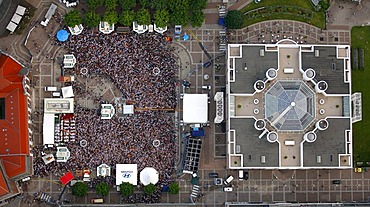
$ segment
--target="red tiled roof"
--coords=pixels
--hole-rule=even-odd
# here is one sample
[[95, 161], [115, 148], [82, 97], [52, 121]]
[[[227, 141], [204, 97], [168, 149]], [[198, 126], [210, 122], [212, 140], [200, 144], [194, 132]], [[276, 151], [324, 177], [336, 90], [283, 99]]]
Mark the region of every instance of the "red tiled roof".
[[3, 173], [1, 171], [1, 166], [0, 168], [0, 196], [1, 196], [5, 195], [9, 193], [9, 190], [4, 177]]
[[23, 94], [22, 77], [17, 75], [22, 68], [23, 67], [11, 58], [5, 55], [0, 55], [0, 98], [5, 98], [5, 119], [0, 120], [0, 155], [2, 155], [0, 158], [3, 164], [6, 175], [10, 178], [12, 178], [26, 172], [26, 158], [29, 154], [28, 126], [27, 103], [27, 97]]

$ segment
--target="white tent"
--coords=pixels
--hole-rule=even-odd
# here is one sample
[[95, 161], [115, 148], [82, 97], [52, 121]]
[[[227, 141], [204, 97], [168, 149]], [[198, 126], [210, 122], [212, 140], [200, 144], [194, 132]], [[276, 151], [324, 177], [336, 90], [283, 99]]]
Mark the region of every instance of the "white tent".
[[207, 123], [208, 121], [208, 95], [206, 94], [184, 94], [183, 99], [183, 119], [184, 123]]
[[17, 14], [15, 12], [11, 20], [11, 21], [17, 24], [19, 24], [20, 20], [21, 21], [22, 18], [23, 17]]
[[149, 183], [156, 184], [159, 180], [159, 175], [158, 171], [151, 167], [145, 167], [140, 173], [140, 182], [145, 186], [151, 184]]
[[54, 131], [55, 123], [54, 118], [55, 120], [55, 114], [44, 114], [43, 127], [43, 144], [46, 145], [54, 145]]
[[10, 21], [6, 28], [8, 30], [13, 33], [15, 30], [17, 26], [18, 25]]
[[26, 10], [26, 8], [22, 6], [18, 5], [17, 10], [16, 8], [16, 13], [22, 16], [23, 16]]
[[63, 97], [64, 98], [69, 98], [74, 97], [73, 89], [72, 86], [68, 86], [66, 87], [62, 87], [61, 89]]
[[134, 114], [134, 106], [132, 105], [124, 105], [123, 110], [123, 114]]
[[119, 186], [123, 182], [127, 182], [132, 184], [136, 186], [137, 184], [138, 175], [137, 164], [116, 164], [116, 185]]

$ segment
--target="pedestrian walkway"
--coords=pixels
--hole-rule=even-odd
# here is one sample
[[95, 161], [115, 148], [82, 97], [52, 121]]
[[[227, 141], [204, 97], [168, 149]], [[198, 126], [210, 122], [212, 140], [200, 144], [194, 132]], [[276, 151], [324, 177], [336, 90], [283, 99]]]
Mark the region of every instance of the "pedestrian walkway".
[[228, 8], [229, 12], [231, 10], [240, 10], [246, 6], [254, 0], [237, 0], [237, 2], [233, 4], [229, 7]]
[[323, 30], [317, 27], [307, 24], [307, 23], [289, 20], [274, 20], [270, 21], [266, 21], [257, 23], [249, 26], [242, 29], [228, 31], [228, 41], [232, 43], [268, 43], [273, 44], [283, 39], [289, 39], [293, 40], [298, 43], [303, 44], [332, 44], [336, 45], [341, 44], [350, 44], [350, 31], [342, 27], [340, 29], [332, 30]]

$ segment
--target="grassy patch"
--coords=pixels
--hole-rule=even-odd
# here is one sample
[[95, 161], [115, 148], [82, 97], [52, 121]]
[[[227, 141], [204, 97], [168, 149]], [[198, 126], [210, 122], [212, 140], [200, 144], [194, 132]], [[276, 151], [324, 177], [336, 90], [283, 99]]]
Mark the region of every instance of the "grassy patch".
[[370, 124], [370, 107], [368, 107], [370, 104], [370, 88], [367, 81], [370, 81], [370, 56], [369, 58], [370, 50], [370, 27], [353, 27], [351, 33], [351, 48], [363, 48], [365, 57], [364, 64], [364, 70], [352, 70], [352, 92], [362, 92], [362, 121], [354, 124], [353, 129], [353, 140], [354, 162], [361, 161], [365, 163], [370, 161], [370, 132], [369, 128]]
[[277, 13], [271, 10], [271, 14], [267, 16], [263, 16], [251, 19], [249, 18], [245, 18], [243, 26], [244, 27], [248, 26], [255, 23], [268, 20], [281, 19], [295, 20], [297, 21], [306, 22], [310, 24], [320, 28], [325, 29], [325, 12], [319, 12], [315, 11], [309, 0], [287, 0], [283, 1], [279, 0], [264, 0], [257, 4], [253, 2], [249, 4], [240, 11], [244, 14], [249, 11], [257, 9], [263, 7], [274, 7], [278, 5], [281, 6], [285, 5], [288, 6], [300, 7], [304, 10], [312, 11], [312, 18], [308, 19], [301, 16], [296, 16], [296, 12], [292, 11], [291, 14], [287, 13]]

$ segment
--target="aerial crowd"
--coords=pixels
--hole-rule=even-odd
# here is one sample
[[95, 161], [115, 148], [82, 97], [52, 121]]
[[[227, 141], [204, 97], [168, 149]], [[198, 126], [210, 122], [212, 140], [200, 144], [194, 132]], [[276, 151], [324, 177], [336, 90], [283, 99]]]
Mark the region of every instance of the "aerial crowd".
[[[128, 34], [120, 34], [114, 33], [107, 35], [87, 30], [82, 35], [72, 36], [67, 42], [62, 44], [65, 49], [76, 56], [77, 60], [76, 71], [85, 67], [88, 71], [87, 78], [95, 77], [106, 77], [123, 93], [123, 98], [133, 104], [137, 110], [134, 114], [121, 117], [114, 116], [111, 120], [100, 120], [99, 109], [89, 109], [76, 104], [74, 111], [77, 132], [76, 141], [65, 143], [72, 154], [66, 163], [52, 163], [45, 166], [40, 160], [34, 162], [34, 171], [36, 176], [44, 176], [51, 172], [58, 173], [62, 167], [62, 171], [82, 169], [90, 169], [95, 170], [98, 165], [105, 163], [112, 168], [111, 177], [115, 178], [115, 164], [138, 164], [138, 172], [147, 167], [153, 167], [159, 172], [160, 184], [168, 184], [171, 175], [174, 171], [177, 148], [175, 143], [176, 135], [174, 112], [168, 109], [175, 109], [177, 105], [176, 87], [177, 83], [176, 75], [178, 70], [176, 60], [164, 36], [157, 34], [146, 35]], [[75, 98], [85, 98], [90, 92], [79, 86], [75, 92]], [[103, 100], [103, 96], [98, 98], [100, 103], [108, 103], [112, 100]], [[87, 146], [82, 146], [78, 143], [82, 140], [87, 140]], [[153, 146], [154, 140], [160, 140], [160, 146]], [[37, 155], [41, 149], [35, 148], [37, 152], [33, 152]]]

